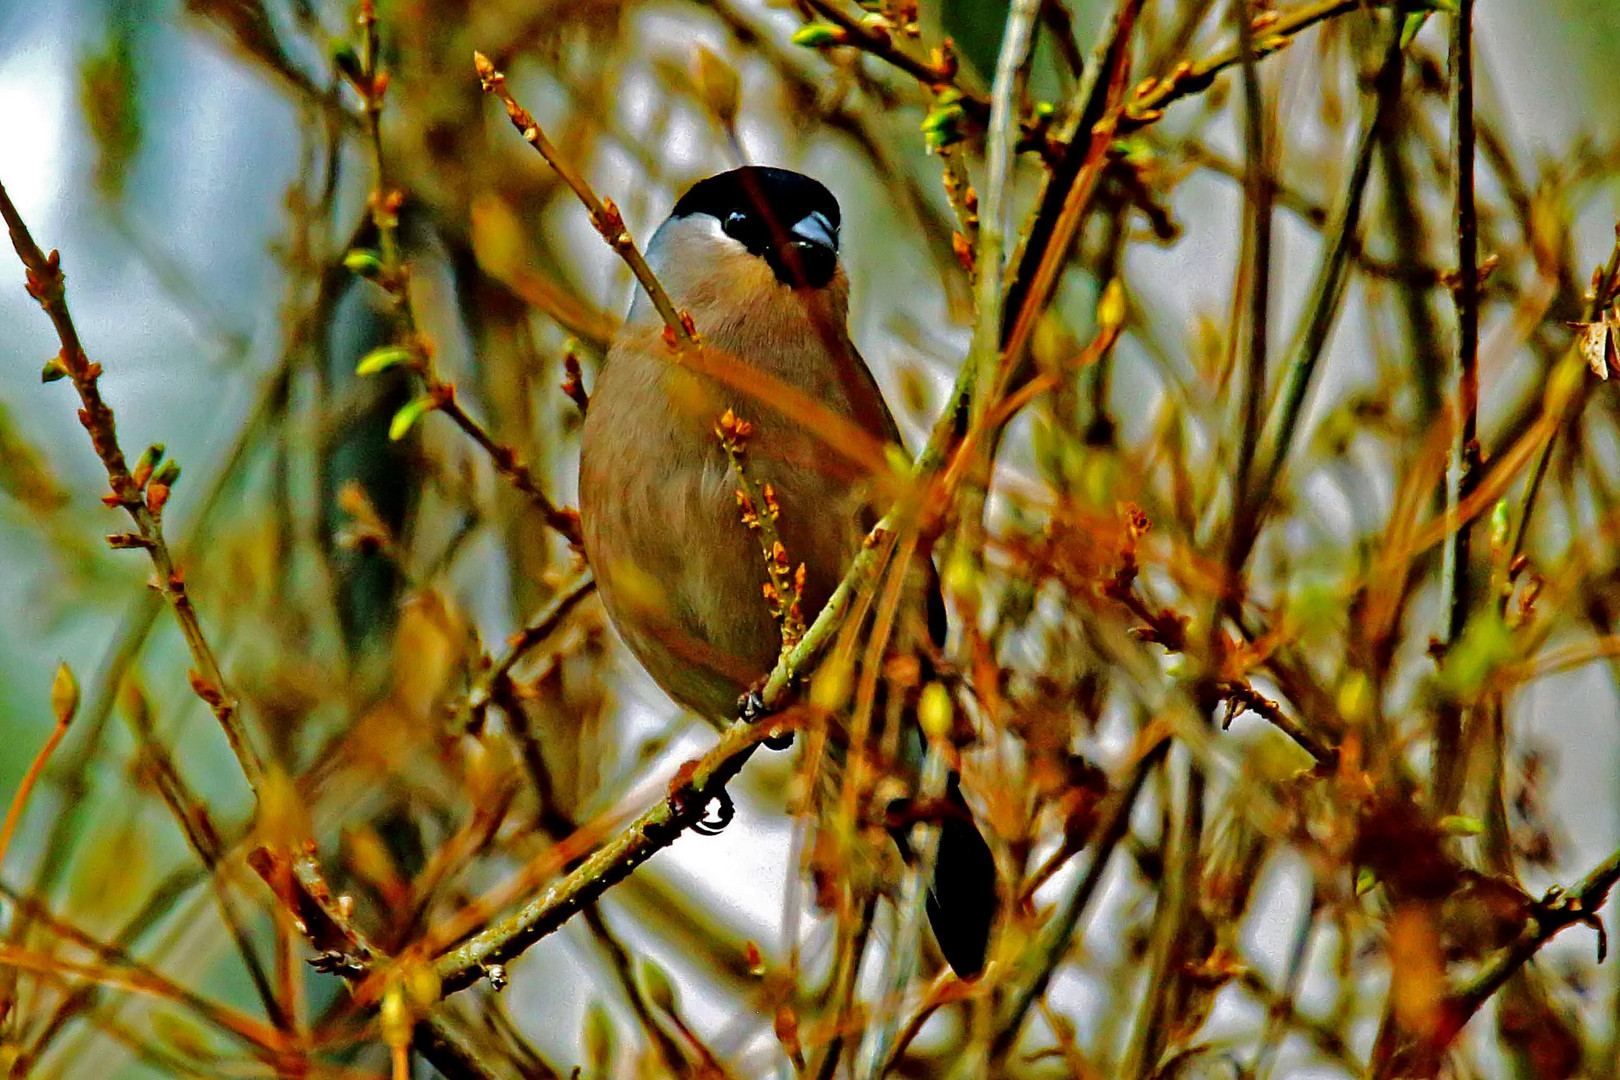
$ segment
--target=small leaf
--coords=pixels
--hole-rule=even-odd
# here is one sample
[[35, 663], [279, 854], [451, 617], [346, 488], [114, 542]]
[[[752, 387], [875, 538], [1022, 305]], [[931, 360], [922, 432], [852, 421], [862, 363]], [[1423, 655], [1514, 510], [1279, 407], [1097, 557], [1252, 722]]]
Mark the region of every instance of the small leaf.
[[390, 345], [373, 350], [360, 360], [355, 370], [356, 375], [364, 377], [374, 375], [400, 365], [412, 363], [415, 357], [414, 351], [406, 346], [398, 345]]
[[740, 79], [736, 70], [714, 52], [701, 43], [694, 47], [693, 66], [693, 80], [699, 97], [709, 111], [725, 125], [734, 125], [738, 113], [740, 94]]
[[1469, 619], [1460, 638], [1447, 652], [1439, 674], [1442, 687], [1458, 697], [1466, 698], [1478, 693], [1492, 674], [1513, 657], [1516, 649], [1511, 630], [1493, 610], [1486, 610]]
[[388, 434], [391, 441], [399, 441], [407, 435], [419, 418], [437, 407], [437, 400], [430, 395], [422, 395], [409, 402], [398, 410], [391, 421]]
[[614, 1029], [611, 1017], [605, 1005], [598, 1001], [592, 1001], [585, 1010], [583, 1042], [586, 1056], [592, 1075], [606, 1075], [614, 1053]]

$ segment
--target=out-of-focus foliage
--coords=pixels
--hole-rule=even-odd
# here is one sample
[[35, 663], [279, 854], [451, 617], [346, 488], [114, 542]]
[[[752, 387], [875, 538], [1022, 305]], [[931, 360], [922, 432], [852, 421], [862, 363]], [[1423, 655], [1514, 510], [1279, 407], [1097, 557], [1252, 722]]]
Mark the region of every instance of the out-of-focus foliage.
[[[1459, 480], [1460, 241], [1450, 3], [1018, 3], [1035, 41], [1011, 114], [1015, 152], [1005, 190], [1007, 318], [983, 315], [991, 88], [1010, 5], [991, 1], [490, 0], [369, 5], [303, 0], [120, 0], [77, 6], [86, 28], [51, 61], [76, 79], [62, 119], [86, 151], [53, 177], [69, 295], [131, 460], [159, 507], [189, 595], [267, 769], [250, 794], [140, 550], [102, 550], [98, 537], [119, 530], [72, 413], [44, 316], [21, 307], [0, 341], [0, 557], [19, 618], [5, 673], [59, 640], [84, 684], [68, 737], [47, 763], [1, 870], [0, 1067], [17, 1076], [278, 1075], [616, 1076], [1607, 1077], [1620, 1073], [1620, 981], [1592, 948], [1597, 918], [1547, 890], [1612, 882], [1617, 814], [1620, 400], [1577, 348], [1609, 363], [1617, 103], [1571, 68], [1573, 136], [1524, 129], [1548, 104], [1511, 77], [1551, 48], [1613, 56], [1620, 25], [1606, 5], [1566, 2], [1567, 24], [1512, 42], [1499, 4], [1476, 13], [1479, 374], [1477, 467]], [[1004, 913], [983, 979], [955, 981], [924, 933], [911, 980], [892, 947], [910, 939], [890, 799], [914, 778], [817, 767], [825, 714], [873, 707], [847, 665], [808, 679], [793, 751], [757, 754], [731, 786], [738, 816], [718, 837], [690, 832], [523, 955], [442, 999], [438, 976], [452, 947], [510, 917], [669, 792], [711, 735], [672, 708], [622, 654], [563, 537], [571, 502], [580, 410], [633, 283], [562, 180], [524, 145], [473, 73], [473, 49], [488, 55], [557, 145], [643, 240], [689, 182], [748, 160], [817, 174], [842, 200], [854, 333], [915, 448], [928, 436], [969, 356], [1029, 331], [971, 446], [994, 446], [994, 468], [956, 457], [925, 502], [954, 628], [942, 655], [883, 670], [903, 690], [929, 672], [924, 711], [998, 857]], [[29, 702], [6, 685], [5, 762], [20, 777], [53, 719], [43, 660]], [[115, 331], [127, 285], [180, 313], [157, 347]], [[198, 190], [262, 190], [285, 176], [277, 205], [152, 212]], [[818, 789], [853, 784], [839, 814], [811, 823]], [[1068, 192], [1081, 191], [1072, 242], [1050, 246]], [[34, 18], [0, 9], [0, 46]], [[127, 269], [81, 289], [95, 256]], [[12, 193], [33, 163], [0, 157]], [[1050, 249], [1050, 292], [1030, 284]]]

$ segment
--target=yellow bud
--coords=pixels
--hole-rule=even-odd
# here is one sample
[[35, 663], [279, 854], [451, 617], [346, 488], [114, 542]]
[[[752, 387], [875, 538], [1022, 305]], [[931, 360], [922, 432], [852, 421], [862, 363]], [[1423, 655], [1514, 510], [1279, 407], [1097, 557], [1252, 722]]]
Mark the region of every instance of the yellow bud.
[[1366, 675], [1359, 671], [1352, 671], [1340, 685], [1337, 696], [1337, 704], [1340, 715], [1348, 724], [1358, 725], [1366, 721], [1372, 713], [1373, 705], [1373, 689]]
[[946, 591], [966, 602], [975, 602], [982, 574], [973, 555], [964, 545], [958, 544], [953, 546], [950, 556], [946, 563], [943, 579]]
[[1097, 319], [1099, 330], [1105, 333], [1116, 331], [1124, 325], [1127, 309], [1122, 285], [1119, 278], [1111, 279], [1100, 296], [1097, 309]]
[[441, 983], [431, 963], [419, 960], [410, 964], [404, 971], [403, 983], [408, 1003], [416, 1014], [425, 1014], [441, 997]]
[[273, 850], [287, 851], [297, 849], [312, 833], [307, 806], [295, 783], [284, 770], [273, 766], [267, 770], [259, 791], [259, 807], [257, 830], [262, 842]]
[[697, 92], [704, 105], [728, 128], [735, 123], [740, 97], [740, 80], [736, 70], [710, 49], [700, 44], [694, 48], [693, 75]]
[[492, 193], [483, 193], [474, 198], [470, 211], [472, 247], [476, 260], [485, 271], [497, 278], [509, 278], [520, 268], [524, 260], [523, 247], [524, 231], [519, 217], [504, 200]]
[[1556, 364], [1548, 380], [1544, 396], [1544, 410], [1552, 416], [1561, 416], [1584, 383], [1587, 369], [1579, 351], [1571, 350]]
[[918, 719], [924, 733], [931, 741], [948, 739], [952, 728], [953, 708], [949, 692], [943, 684], [933, 681], [924, 688], [918, 707]]
[[53, 714], [58, 723], [65, 725], [71, 721], [76, 713], [80, 700], [80, 691], [78, 683], [67, 663], [60, 663], [53, 680], [50, 697]]
[[407, 1004], [403, 985], [399, 979], [391, 979], [380, 1002], [379, 1019], [384, 1043], [391, 1047], [408, 1046], [411, 1038], [412, 1019], [410, 1010]]
[[839, 655], [834, 655], [827, 658], [817, 671], [811, 683], [810, 702], [816, 707], [830, 712], [842, 707], [848, 696], [852, 681], [852, 666], [847, 659]]

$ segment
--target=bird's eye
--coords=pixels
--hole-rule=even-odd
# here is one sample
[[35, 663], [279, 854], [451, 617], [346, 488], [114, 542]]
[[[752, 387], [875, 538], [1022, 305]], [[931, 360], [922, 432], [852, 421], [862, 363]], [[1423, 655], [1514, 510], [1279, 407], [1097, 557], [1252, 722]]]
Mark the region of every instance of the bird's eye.
[[724, 233], [738, 239], [748, 229], [750, 222], [748, 216], [740, 211], [731, 211], [725, 218], [722, 224]]

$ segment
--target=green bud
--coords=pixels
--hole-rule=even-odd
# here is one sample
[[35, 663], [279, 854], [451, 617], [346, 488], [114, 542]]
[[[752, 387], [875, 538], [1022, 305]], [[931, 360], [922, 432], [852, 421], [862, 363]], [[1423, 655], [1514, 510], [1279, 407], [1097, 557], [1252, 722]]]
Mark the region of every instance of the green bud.
[[666, 972], [655, 962], [648, 958], [642, 958], [639, 964], [638, 979], [649, 1002], [656, 1008], [664, 1013], [673, 1015], [676, 1009], [677, 997], [675, 988]]
[[165, 452], [164, 444], [151, 444], [142, 454], [131, 472], [137, 485], [145, 485], [151, 477], [158, 464], [163, 460]]
[[403, 364], [409, 364], [415, 361], [415, 352], [406, 346], [389, 345], [374, 350], [361, 359], [356, 368], [356, 375], [364, 377], [374, 375]]
[[838, 27], [822, 23], [812, 23], [801, 28], [792, 35], [790, 43], [809, 48], [820, 48], [841, 45], [847, 41], [845, 32]]
[[51, 383], [68, 376], [69, 372], [60, 355], [51, 358], [43, 365], [41, 376], [42, 383]]
[[1505, 547], [1510, 535], [1510, 511], [1507, 499], [1499, 499], [1493, 507], [1490, 523], [1490, 532], [1492, 548], [1500, 550]]
[[329, 46], [329, 54], [336, 68], [344, 78], [357, 85], [366, 81], [360, 58], [352, 46], [342, 39], [333, 39]]
[[437, 400], [430, 395], [422, 395], [409, 402], [398, 410], [391, 421], [389, 429], [389, 438], [393, 441], [398, 441], [406, 436], [419, 418], [437, 407]]
[[1478, 819], [1461, 815], [1448, 815], [1441, 818], [1438, 824], [1440, 829], [1449, 836], [1470, 836], [1481, 835], [1485, 830], [1484, 824]]
[[353, 249], [344, 256], [343, 265], [349, 270], [359, 276], [368, 280], [375, 280], [381, 277], [383, 268], [381, 260], [377, 252], [364, 249]]
[[938, 151], [960, 142], [964, 138], [965, 112], [958, 103], [938, 104], [927, 113], [920, 125], [929, 151]]
[[153, 483], [171, 488], [181, 475], [181, 466], [177, 461], [170, 459], [163, 462], [152, 475], [151, 479]]

